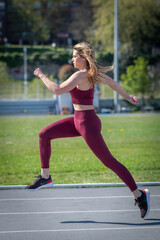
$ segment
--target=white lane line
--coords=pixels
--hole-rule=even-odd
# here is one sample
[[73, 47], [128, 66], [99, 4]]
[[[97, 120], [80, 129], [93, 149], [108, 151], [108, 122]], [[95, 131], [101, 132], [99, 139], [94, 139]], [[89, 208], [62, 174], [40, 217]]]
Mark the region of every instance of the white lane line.
[[[49, 200], [47, 201], [52, 200], [81, 200], [85, 199], [83, 200], [88, 199], [109, 199], [124, 198], [133, 198], [132, 194], [131, 196], [102, 196], [86, 197], [61, 197], [45, 198], [14, 198], [0, 199], [0, 201], [38, 201]], [[154, 198], [155, 197], [160, 197], [160, 195], [151, 195], [150, 197]]]
[[104, 231], [115, 230], [113, 231], [118, 230], [128, 230], [143, 229], [143, 230], [146, 229], [159, 229], [159, 226], [138, 226], [136, 227], [125, 227], [113, 228], [115, 227], [111, 228], [92, 228], [76, 229], [59, 229], [43, 230], [28, 230], [6, 231], [0, 231], [0, 234], [5, 234], [22, 233], [31, 233], [48, 232], [68, 232], [85, 231]]
[[[119, 210], [87, 210], [71, 211], [56, 211], [40, 212], [8, 212], [0, 213], [0, 215], [32, 215], [36, 214], [34, 215], [43, 214], [69, 214], [86, 213], [101, 213], [114, 212], [112, 213], [117, 212], [136, 212], [140, 210], [138, 209], [135, 210], [131, 209], [123, 209], [125, 210], [121, 209], [122, 210], [117, 209]], [[159, 209], [151, 209], [151, 211], [160, 211], [160, 207]]]

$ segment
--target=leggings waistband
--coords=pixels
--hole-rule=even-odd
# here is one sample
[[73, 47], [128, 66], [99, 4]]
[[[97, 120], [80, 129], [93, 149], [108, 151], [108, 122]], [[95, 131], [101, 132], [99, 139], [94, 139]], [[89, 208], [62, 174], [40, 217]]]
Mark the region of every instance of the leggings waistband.
[[81, 110], [79, 111], [75, 110], [74, 113], [74, 117], [78, 119], [91, 118], [95, 117], [96, 115], [95, 110], [93, 109], [89, 109], [91, 110]]

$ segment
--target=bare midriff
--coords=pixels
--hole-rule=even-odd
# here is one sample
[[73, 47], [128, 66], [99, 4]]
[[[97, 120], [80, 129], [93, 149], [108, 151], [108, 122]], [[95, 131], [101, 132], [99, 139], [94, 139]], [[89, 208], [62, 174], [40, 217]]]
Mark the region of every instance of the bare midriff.
[[92, 105], [85, 105], [73, 104], [75, 110], [77, 111], [81, 111], [90, 110], [94, 109], [94, 106]]

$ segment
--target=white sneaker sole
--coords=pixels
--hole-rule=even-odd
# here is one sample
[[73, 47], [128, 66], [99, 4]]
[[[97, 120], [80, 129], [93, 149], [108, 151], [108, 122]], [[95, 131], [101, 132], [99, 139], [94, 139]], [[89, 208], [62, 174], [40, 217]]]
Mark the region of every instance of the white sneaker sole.
[[144, 189], [144, 190], [146, 193], [147, 206], [148, 206], [146, 214], [144, 217], [144, 218], [149, 214], [150, 208], [150, 191], [148, 189]]
[[33, 189], [28, 189], [26, 190], [32, 191], [36, 191], [42, 188], [46, 188], [51, 187], [55, 184], [54, 183], [53, 181], [49, 183], [38, 187], [39, 188]]

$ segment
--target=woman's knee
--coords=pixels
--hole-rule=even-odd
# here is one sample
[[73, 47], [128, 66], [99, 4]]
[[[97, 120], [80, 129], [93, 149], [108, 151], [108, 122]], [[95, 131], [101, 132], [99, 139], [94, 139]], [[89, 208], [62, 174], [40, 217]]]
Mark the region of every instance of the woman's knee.
[[43, 129], [39, 132], [39, 138], [42, 138], [40, 139], [48, 137], [47, 134], [48, 136], [47, 131], [45, 128]]

